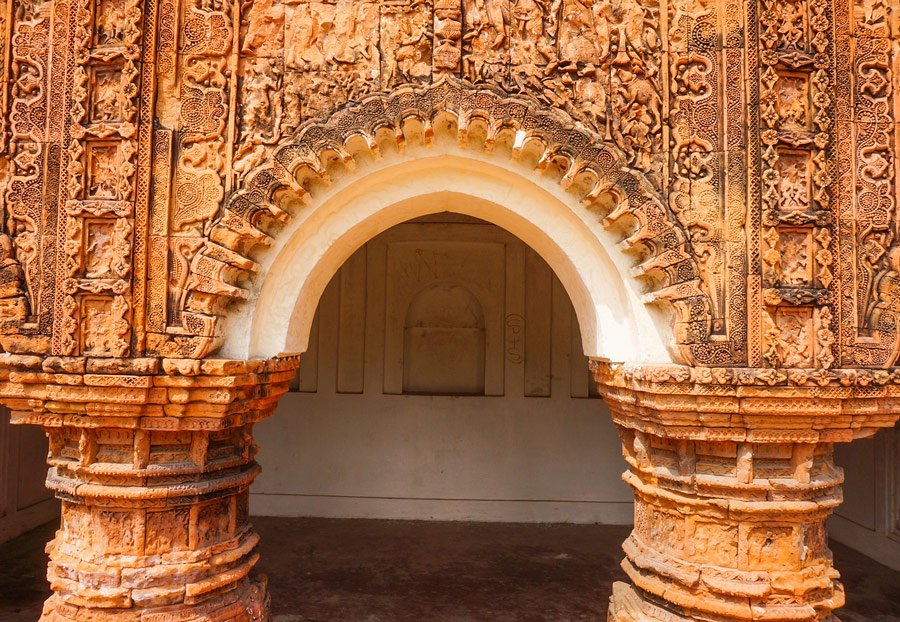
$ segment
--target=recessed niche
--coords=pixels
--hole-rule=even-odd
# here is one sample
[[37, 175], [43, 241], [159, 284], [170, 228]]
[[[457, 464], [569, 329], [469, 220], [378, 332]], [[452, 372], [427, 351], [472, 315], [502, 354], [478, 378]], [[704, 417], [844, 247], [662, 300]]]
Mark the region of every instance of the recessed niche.
[[484, 395], [485, 379], [485, 325], [482, 305], [470, 290], [449, 281], [428, 286], [414, 298], [408, 308], [404, 330], [403, 393], [474, 395]]

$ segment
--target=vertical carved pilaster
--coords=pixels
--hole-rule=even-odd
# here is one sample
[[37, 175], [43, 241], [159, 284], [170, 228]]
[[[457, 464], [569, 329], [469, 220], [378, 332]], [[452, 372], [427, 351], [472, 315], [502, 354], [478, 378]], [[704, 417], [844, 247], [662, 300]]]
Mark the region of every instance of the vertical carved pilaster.
[[443, 75], [459, 76], [461, 70], [462, 8], [461, 0], [435, 0], [434, 9], [434, 48], [432, 58], [432, 72], [435, 77]]
[[900, 333], [898, 329], [900, 306], [900, 253], [898, 249], [897, 203], [900, 198], [897, 119], [897, 61], [900, 57], [900, 11], [890, 3], [879, 0], [853, 0], [839, 4], [838, 61], [842, 74], [849, 78], [838, 89], [838, 147], [840, 206], [840, 246], [839, 263], [842, 283], [842, 341], [847, 344], [845, 365], [874, 367], [894, 365], [900, 353]]
[[54, 354], [124, 357], [131, 351], [133, 234], [138, 162], [138, 123], [143, 5], [139, 0], [76, 0], [73, 5], [74, 23], [71, 42], [72, 58], [70, 89], [66, 98], [68, 115], [62, 134], [65, 168], [62, 178], [59, 215], [53, 348]]
[[668, 204], [690, 237], [691, 248], [698, 261], [703, 288], [710, 300], [709, 334], [697, 337], [691, 353], [698, 364], [711, 365], [738, 364], [746, 361], [747, 324], [746, 320], [747, 272], [742, 262], [736, 260], [746, 252], [743, 231], [746, 220], [746, 187], [743, 181], [746, 169], [745, 130], [746, 104], [743, 83], [744, 30], [741, 7], [728, 2], [705, 6], [686, 0], [668, 3], [667, 51], [669, 84], [665, 91], [669, 106], [669, 157]]
[[762, 360], [771, 367], [831, 368], [837, 360], [834, 317], [837, 285], [834, 274], [833, 160], [834, 112], [834, 28], [830, 4], [823, 0], [791, 0], [787, 2], [761, 0], [759, 24], [760, 112], [762, 219], [760, 246], [762, 290]]
[[[3, 32], [9, 33], [8, 46], [4, 46], [4, 63], [8, 62], [9, 89], [4, 86], [4, 119], [5, 171], [2, 182], [4, 208], [0, 216], [5, 220], [0, 228], [5, 234], [2, 244], [3, 280], [6, 285], [3, 300], [2, 343], [6, 350], [46, 351], [51, 311], [47, 298], [53, 292], [52, 271], [46, 261], [46, 251], [53, 248], [52, 235], [45, 234], [54, 229], [55, 205], [47, 212], [44, 205], [55, 179], [50, 178], [55, 168], [49, 154], [59, 152], [48, 143], [48, 79], [52, 73], [48, 53], [51, 46], [52, 7], [50, 2], [28, 2], [9, 0]], [[57, 46], [63, 34], [52, 41]], [[59, 8], [66, 10], [64, 1]]]

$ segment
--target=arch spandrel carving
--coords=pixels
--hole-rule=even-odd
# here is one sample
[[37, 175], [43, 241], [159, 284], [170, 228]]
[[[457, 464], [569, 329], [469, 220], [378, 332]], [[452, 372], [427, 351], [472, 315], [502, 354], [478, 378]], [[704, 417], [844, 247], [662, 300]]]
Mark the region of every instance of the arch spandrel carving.
[[[897, 180], [896, 137], [896, 11], [879, 0], [849, 0], [832, 8], [817, 0], [788, 3], [671, 2], [665, 11], [656, 3], [623, 2], [613, 10], [574, 0], [547, 3], [468, 3], [368, 2], [348, 13], [348, 3], [253, 3], [236, 11], [230, 3], [163, 2], [159, 7], [109, 0], [109, 12], [95, 18], [92, 0], [74, 2], [11, 3], [5, 66], [12, 86], [2, 99], [8, 137], [4, 227], [12, 242], [17, 286], [7, 289], [2, 341], [9, 351], [64, 354], [84, 350], [82, 337], [71, 329], [101, 315], [138, 325], [102, 350], [196, 356], [213, 351], [215, 330], [206, 314], [185, 310], [184, 280], [222, 205], [304, 120], [331, 116], [347, 121], [344, 103], [463, 78], [481, 89], [512, 93], [538, 110], [560, 109], [607, 144], [616, 144], [628, 166], [640, 172], [681, 228], [693, 254], [703, 295], [679, 315], [711, 318], [679, 322], [677, 341], [691, 343], [682, 359], [706, 365], [883, 367], [894, 364], [900, 351], [893, 291]], [[111, 290], [94, 278], [63, 282], [65, 270], [82, 271], [84, 220], [97, 214], [127, 219], [134, 230], [117, 252], [133, 256], [133, 270]], [[310, 23], [341, 16], [340, 30], [321, 40], [302, 36]], [[110, 188], [86, 178], [109, 169], [104, 157], [127, 174]], [[90, 52], [72, 56], [73, 70], [66, 74], [71, 38]], [[813, 184], [811, 200], [794, 192], [805, 180]], [[67, 12], [78, 12], [77, 31], [68, 32]], [[809, 204], [809, 209], [778, 215], [777, 210]], [[800, 332], [801, 350], [788, 344]], [[54, 246], [52, 234], [71, 240]]]
[[252, 289], [239, 284], [258, 270], [253, 249], [272, 244], [275, 229], [291, 220], [290, 210], [315, 210], [316, 191], [304, 188], [330, 184], [329, 166], [337, 165], [349, 179], [357, 174], [357, 159], [379, 159], [385, 146], [403, 152], [408, 140], [416, 140], [427, 150], [432, 143], [436, 124], [453, 124], [453, 138], [466, 149], [490, 155], [500, 135], [506, 134], [511, 144], [506, 158], [522, 162], [524, 152], [534, 156], [530, 174], [523, 164], [523, 174], [546, 178], [545, 170], [558, 170], [556, 182], [577, 208], [595, 212], [595, 219], [610, 229], [626, 221], [620, 250], [641, 255], [640, 263], [632, 269], [632, 275], [643, 276], [656, 287], [645, 295], [645, 302], [670, 304], [674, 309], [675, 343], [684, 362], [692, 361], [694, 345], [708, 342], [710, 330], [710, 302], [700, 283], [699, 270], [683, 228], [644, 176], [629, 166], [621, 151], [558, 111], [543, 111], [528, 98], [505, 95], [497, 89], [479, 88], [446, 78], [427, 88], [402, 87], [389, 94], [373, 96], [336, 112], [327, 123], [310, 122], [299, 129], [297, 137], [276, 148], [271, 158], [247, 174], [241, 187], [226, 201], [223, 212], [212, 224], [207, 240], [192, 261], [181, 309], [182, 317], [209, 332], [198, 335], [185, 325], [185, 333], [196, 337], [178, 339], [201, 350], [185, 353], [196, 355], [213, 346], [217, 319], [230, 303], [254, 298]]

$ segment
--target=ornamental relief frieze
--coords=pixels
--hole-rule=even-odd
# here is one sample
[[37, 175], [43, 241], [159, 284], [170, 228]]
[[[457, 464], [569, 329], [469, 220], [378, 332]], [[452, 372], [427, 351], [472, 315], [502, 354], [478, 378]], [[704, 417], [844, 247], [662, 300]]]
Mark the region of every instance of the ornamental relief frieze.
[[0, 102], [3, 113], [0, 164], [4, 170], [0, 177], [0, 204], [3, 208], [0, 214], [0, 243], [3, 267], [0, 278], [4, 284], [0, 302], [2, 313], [0, 332], [38, 334], [32, 341], [38, 350], [45, 349], [50, 328], [53, 285], [52, 281], [55, 213], [52, 206], [56, 191], [53, 186], [58, 177], [59, 148], [48, 143], [49, 98], [48, 79], [55, 68], [48, 53], [54, 16], [51, 3], [44, 1], [12, 2], [4, 3], [2, 39], [4, 44], [2, 75], [5, 88]]
[[[447, 175], [448, 189], [484, 165], [484, 205], [513, 185], [509, 212], [562, 248], [571, 281], [592, 280], [583, 307], [603, 321], [598, 342], [618, 326], [661, 332], [630, 361], [593, 358], [589, 368], [620, 435], [636, 511], [622, 566], [632, 583], [613, 586], [612, 620], [827, 619], [844, 599], [827, 547], [825, 519], [841, 500], [842, 471], [834, 464], [833, 447], [894, 425], [900, 408], [900, 96], [900, 7], [891, 0], [0, 0], [0, 370], [0, 396], [15, 423], [42, 425], [50, 441], [48, 485], [63, 501], [63, 524], [48, 552], [52, 596], [43, 610], [45, 620], [202, 619], [218, 622], [267, 618], [266, 580], [252, 577], [258, 539], [249, 522], [249, 487], [259, 471], [251, 426], [272, 414], [302, 362], [276, 348], [303, 347], [286, 313], [300, 297], [300, 318], [333, 258], [316, 255], [332, 241], [387, 222], [369, 212], [422, 193], [423, 180], [395, 189], [405, 172]], [[626, 302], [606, 309], [599, 264], [610, 263], [610, 295]], [[289, 339], [255, 340], [278, 320], [293, 332]], [[377, 190], [365, 206], [352, 196], [365, 182]]]
[[761, 206], [759, 244], [761, 264], [761, 363], [774, 367], [829, 368], [836, 362], [833, 303], [835, 299], [833, 214], [831, 158], [834, 121], [833, 104], [834, 71], [831, 6], [822, 0], [792, 0], [785, 2], [763, 0], [759, 7], [759, 119]]
[[879, 0], [859, 0], [853, 3], [838, 33], [839, 61], [853, 79], [840, 93], [839, 160], [843, 164], [841, 177], [842, 209], [840, 227], [841, 236], [852, 240], [853, 253], [848, 252], [842, 259], [846, 282], [844, 306], [853, 317], [848, 317], [843, 331], [849, 360], [855, 365], [876, 366], [895, 364], [900, 353], [897, 344], [896, 286], [898, 271], [897, 232], [898, 170], [898, 100], [900, 49], [900, 11], [892, 3]]
[[[616, 424], [636, 501], [635, 531], [625, 544], [624, 568], [635, 587], [616, 584], [611, 620], [828, 618], [844, 601], [827, 549], [824, 520], [842, 498], [832, 447], [894, 425], [900, 405], [900, 157], [900, 6], [889, 0], [0, 0], [0, 395], [14, 422], [42, 425], [50, 440], [48, 485], [63, 499], [64, 523], [49, 551], [53, 596], [44, 610], [46, 619], [264, 619], [268, 605], [265, 580], [250, 579], [258, 538], [249, 524], [249, 487], [258, 472], [251, 426], [271, 414], [296, 374], [301, 359], [276, 349], [299, 347], [302, 340], [253, 341], [297, 299], [305, 306], [330, 261], [306, 247], [377, 221], [370, 213], [422, 186], [387, 190], [363, 207], [345, 200], [366, 182], [379, 190], [436, 163], [452, 182], [482, 166], [499, 180], [490, 192], [516, 182], [558, 200], [505, 206], [537, 228], [558, 216], [587, 239], [562, 252], [576, 276], [601, 281], [576, 249], [593, 249], [612, 266], [610, 291], [646, 322], [669, 342], [638, 355], [672, 362], [590, 360], [594, 381]], [[299, 246], [308, 265], [278, 263]], [[614, 318], [619, 326], [639, 326], [635, 318]], [[269, 359], [241, 360], [262, 350]]]
[[73, 355], [90, 352], [98, 356], [127, 357], [131, 344], [131, 273], [137, 150], [136, 121], [138, 103], [142, 30], [142, 6], [133, 0], [78, 0], [73, 7], [75, 22], [73, 36], [69, 122], [65, 129], [67, 166], [63, 183], [65, 202], [60, 214], [60, 229], [63, 233], [58, 254], [63, 262], [57, 269], [56, 307], [53, 351], [58, 354]]

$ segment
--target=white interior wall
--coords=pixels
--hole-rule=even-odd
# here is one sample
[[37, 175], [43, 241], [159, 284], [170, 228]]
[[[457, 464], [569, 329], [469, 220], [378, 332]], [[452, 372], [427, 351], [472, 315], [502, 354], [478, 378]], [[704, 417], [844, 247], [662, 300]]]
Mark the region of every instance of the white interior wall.
[[[323, 294], [295, 390], [282, 398], [276, 415], [255, 427], [263, 472], [252, 489], [252, 511], [258, 515], [354, 517], [454, 520], [598, 522], [624, 524], [632, 522], [632, 495], [619, 477], [624, 469], [619, 440], [602, 401], [593, 396], [573, 305], [546, 263], [519, 240], [495, 226], [449, 213], [399, 225], [371, 240], [345, 263]], [[438, 286], [447, 288], [445, 311], [419, 311], [420, 294]], [[473, 352], [483, 352], [483, 364], [476, 370], [482, 385], [472, 382]], [[425, 385], [428, 395], [403, 394], [411, 379], [418, 393]], [[467, 295], [451, 299], [460, 287], [478, 302], [461, 302]], [[470, 391], [476, 385], [485, 395], [452, 395]]]
[[845, 471], [844, 502], [829, 520], [829, 534], [835, 540], [845, 544], [894, 569], [900, 570], [900, 426], [893, 429], [881, 431], [876, 437], [837, 445], [835, 460]]
[[0, 543], [15, 537], [56, 517], [59, 513], [58, 503], [44, 486], [46, 475], [47, 440], [42, 430], [34, 426], [12, 426], [9, 421], [9, 411], [0, 405]]

